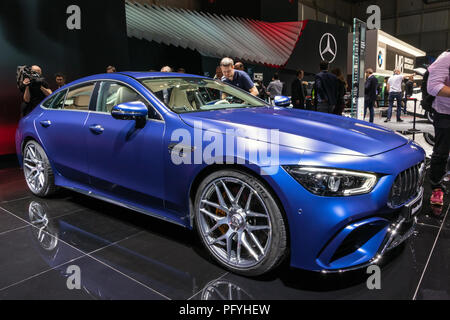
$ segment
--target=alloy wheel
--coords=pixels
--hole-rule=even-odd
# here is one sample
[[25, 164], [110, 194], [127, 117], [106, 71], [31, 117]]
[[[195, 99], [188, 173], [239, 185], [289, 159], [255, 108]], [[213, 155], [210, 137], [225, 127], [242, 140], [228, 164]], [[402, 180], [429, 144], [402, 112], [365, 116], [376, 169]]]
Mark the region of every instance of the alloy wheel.
[[242, 288], [236, 284], [230, 281], [224, 280], [214, 280], [206, 285], [202, 291], [201, 300], [221, 300], [225, 301], [240, 300], [254, 300], [254, 298]]
[[33, 225], [32, 232], [38, 241], [39, 245], [46, 251], [51, 251], [57, 247], [58, 243], [58, 234], [51, 228], [49, 219], [42, 205], [38, 202], [32, 201], [29, 205], [29, 222]]
[[25, 178], [28, 186], [33, 193], [37, 194], [41, 192], [45, 186], [46, 178], [46, 166], [43, 155], [41, 153], [38, 149], [35, 144], [28, 144], [24, 152], [24, 161], [23, 163]]
[[269, 212], [261, 197], [255, 189], [245, 182], [239, 179], [228, 177], [222, 177], [214, 180], [206, 186], [201, 196], [197, 214], [199, 221], [200, 233], [205, 243], [216, 257], [225, 264], [238, 269], [247, 269], [256, 266], [266, 257], [272, 241], [272, 225]]

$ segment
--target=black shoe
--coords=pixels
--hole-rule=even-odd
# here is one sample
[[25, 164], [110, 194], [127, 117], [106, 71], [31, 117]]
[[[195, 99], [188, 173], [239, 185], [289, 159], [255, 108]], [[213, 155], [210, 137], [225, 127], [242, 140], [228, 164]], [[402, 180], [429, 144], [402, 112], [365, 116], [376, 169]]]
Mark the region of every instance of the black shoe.
[[385, 123], [390, 122], [390, 119], [387, 119], [384, 121]]
[[440, 217], [442, 214], [443, 210], [443, 206], [435, 205], [431, 205], [431, 210], [434, 216], [436, 217]]
[[398, 119], [397, 122], [404, 122], [404, 120], [400, 119]]

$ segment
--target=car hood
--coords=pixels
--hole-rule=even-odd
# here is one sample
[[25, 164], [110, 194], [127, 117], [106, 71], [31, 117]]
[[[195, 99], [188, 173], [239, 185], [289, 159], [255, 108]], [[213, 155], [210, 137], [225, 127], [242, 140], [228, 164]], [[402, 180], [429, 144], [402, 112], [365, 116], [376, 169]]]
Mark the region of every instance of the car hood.
[[260, 107], [256, 108], [230, 109], [180, 114], [181, 119], [190, 126], [197, 128], [201, 122], [201, 129], [226, 134], [234, 134], [241, 137], [270, 143], [270, 135], [261, 133], [259, 129], [279, 129], [279, 145], [315, 152], [318, 152], [360, 156], [373, 156], [405, 145], [408, 141], [401, 136], [386, 128], [350, 118], [310, 111], [272, 107]]

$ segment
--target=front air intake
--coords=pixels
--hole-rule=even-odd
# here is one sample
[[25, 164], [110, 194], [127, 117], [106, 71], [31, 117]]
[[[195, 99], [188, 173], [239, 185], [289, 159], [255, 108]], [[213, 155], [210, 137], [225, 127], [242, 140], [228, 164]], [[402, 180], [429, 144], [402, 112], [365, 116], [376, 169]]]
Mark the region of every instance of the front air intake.
[[330, 263], [331, 263], [350, 254], [351, 254], [360, 248], [368, 241], [384, 228], [386, 227], [386, 224], [378, 221], [369, 223], [357, 228], [350, 233], [339, 246], [331, 258]]

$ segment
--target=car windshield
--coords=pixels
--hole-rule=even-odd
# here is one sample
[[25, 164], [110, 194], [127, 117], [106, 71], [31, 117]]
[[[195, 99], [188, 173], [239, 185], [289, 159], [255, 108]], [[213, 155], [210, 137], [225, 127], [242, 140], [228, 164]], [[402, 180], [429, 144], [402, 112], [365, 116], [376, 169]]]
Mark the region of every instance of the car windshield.
[[217, 80], [198, 78], [179, 77], [181, 78], [168, 78], [146, 79], [141, 82], [173, 111], [177, 113], [182, 113], [239, 108], [260, 107], [265, 105], [264, 101], [257, 98], [237, 88]]

